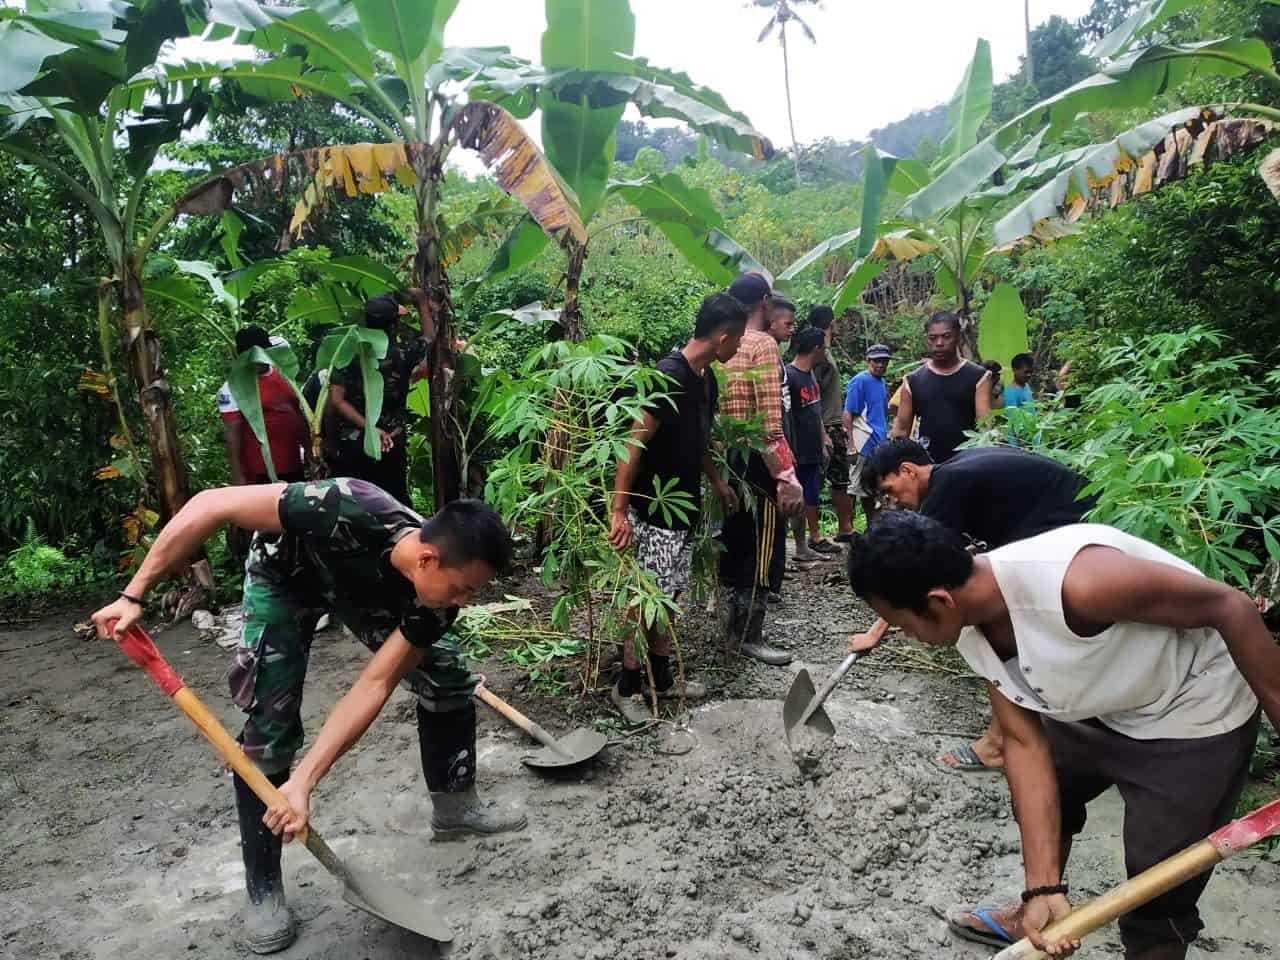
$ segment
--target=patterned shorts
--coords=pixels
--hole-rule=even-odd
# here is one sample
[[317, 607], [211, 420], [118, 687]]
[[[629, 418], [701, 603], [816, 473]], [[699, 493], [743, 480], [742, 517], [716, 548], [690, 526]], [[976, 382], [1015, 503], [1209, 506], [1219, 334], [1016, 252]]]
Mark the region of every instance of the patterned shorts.
[[639, 519], [635, 509], [630, 509], [629, 514], [633, 535], [633, 546], [637, 561], [641, 567], [654, 575], [659, 587], [674, 597], [689, 587], [693, 550], [693, 538], [690, 530], [673, 530], [649, 524]]

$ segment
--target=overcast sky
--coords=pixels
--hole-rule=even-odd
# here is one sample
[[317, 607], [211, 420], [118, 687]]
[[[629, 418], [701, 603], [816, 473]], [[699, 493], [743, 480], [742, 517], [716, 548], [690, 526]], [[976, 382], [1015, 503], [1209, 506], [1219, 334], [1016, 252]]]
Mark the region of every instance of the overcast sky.
[[[803, 142], [829, 136], [839, 140], [863, 139], [871, 130], [948, 99], [956, 87], [980, 36], [990, 41], [997, 82], [1015, 71], [1024, 47], [1023, 0], [892, 0], [888, 4], [871, 0], [824, 0], [821, 8], [800, 11], [818, 38], [815, 46], [793, 27], [788, 42], [797, 137]], [[637, 22], [635, 52], [656, 65], [684, 70], [698, 82], [717, 90], [779, 146], [789, 143], [780, 48], [774, 36], [760, 45], [756, 40], [769, 14], [740, 0], [630, 0]], [[541, 0], [462, 0], [447, 28], [446, 43], [461, 46], [505, 45], [516, 54], [537, 61], [545, 8]], [[1056, 14], [1075, 20], [1087, 11], [1091, 0], [1030, 0], [1033, 24]]]

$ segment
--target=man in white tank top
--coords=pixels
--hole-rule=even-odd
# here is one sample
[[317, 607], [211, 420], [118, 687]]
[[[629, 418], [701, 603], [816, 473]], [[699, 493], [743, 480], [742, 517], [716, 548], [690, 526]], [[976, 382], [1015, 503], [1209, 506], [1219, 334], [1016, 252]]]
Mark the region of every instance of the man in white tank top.
[[[1063, 874], [1072, 836], [1084, 827], [1087, 803], [1114, 784], [1125, 802], [1124, 849], [1130, 877], [1184, 848], [1228, 822], [1244, 785], [1261, 707], [1280, 729], [1280, 651], [1249, 597], [1203, 575], [1162, 548], [1102, 524], [1072, 524], [973, 558], [960, 537], [936, 521], [915, 513], [894, 511], [884, 516], [850, 548], [850, 585], [887, 621], [930, 646], [953, 646], [986, 681], [994, 713], [1004, 728], [1006, 772], [1022, 839], [1026, 889], [1021, 909], [977, 911], [952, 918], [951, 930], [966, 938], [998, 946], [1025, 935], [1052, 956], [1067, 956], [1078, 943], [1044, 944], [1042, 927], [1070, 910]], [[1202, 926], [1195, 904], [1209, 878], [1206, 873], [1119, 920], [1126, 960], [1182, 960]]]

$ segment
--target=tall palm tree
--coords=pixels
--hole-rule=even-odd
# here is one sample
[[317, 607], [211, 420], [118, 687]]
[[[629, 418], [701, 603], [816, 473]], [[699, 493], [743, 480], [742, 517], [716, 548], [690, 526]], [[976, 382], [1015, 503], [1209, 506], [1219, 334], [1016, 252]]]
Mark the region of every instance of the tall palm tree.
[[1032, 86], [1035, 81], [1035, 72], [1032, 42], [1032, 28], [1030, 10], [1030, 0], [1024, 0], [1024, 20], [1026, 45], [1025, 64], [1025, 83]]
[[804, 4], [819, 6], [821, 0], [753, 0], [754, 6], [771, 9], [772, 14], [758, 38], [758, 42], [763, 42], [777, 29], [783, 56], [784, 70], [784, 84], [789, 125], [793, 148], [793, 160], [796, 182], [800, 181], [798, 140], [795, 133], [790, 86], [787, 38], [787, 27], [790, 22], [797, 24], [810, 41], [816, 43], [816, 37], [811, 28], [798, 16], [793, 8]]

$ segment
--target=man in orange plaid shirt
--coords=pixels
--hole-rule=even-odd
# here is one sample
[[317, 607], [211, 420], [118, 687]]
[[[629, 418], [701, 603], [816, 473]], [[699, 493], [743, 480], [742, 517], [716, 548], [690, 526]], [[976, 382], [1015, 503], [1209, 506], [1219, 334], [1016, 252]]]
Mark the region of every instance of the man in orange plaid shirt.
[[722, 535], [725, 550], [720, 559], [720, 578], [726, 593], [722, 607], [727, 616], [726, 653], [738, 652], [773, 666], [789, 664], [792, 655], [767, 645], [763, 633], [769, 591], [779, 592], [785, 563], [786, 517], [797, 516], [803, 509], [803, 494], [795, 472], [793, 454], [783, 434], [782, 366], [777, 343], [768, 331], [772, 293], [769, 282], [757, 272], [737, 277], [728, 290], [748, 311], [747, 328], [736, 355], [726, 366], [728, 380], [720, 411], [722, 416], [744, 420], [763, 418], [763, 449], [731, 456], [730, 468], [752, 495], [742, 509], [726, 518]]

